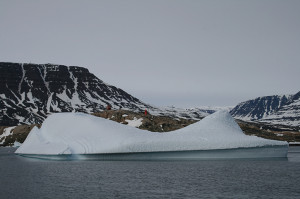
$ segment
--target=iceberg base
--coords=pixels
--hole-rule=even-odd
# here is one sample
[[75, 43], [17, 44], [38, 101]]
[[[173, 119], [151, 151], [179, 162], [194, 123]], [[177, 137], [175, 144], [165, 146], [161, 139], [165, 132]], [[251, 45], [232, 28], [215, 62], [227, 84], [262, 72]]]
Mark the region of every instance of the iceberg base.
[[113, 160], [118, 161], [123, 160], [128, 161], [151, 160], [194, 160], [217, 159], [229, 159], [260, 158], [286, 158], [288, 151], [288, 146], [285, 145], [281, 146], [271, 146], [263, 147], [243, 148], [227, 149], [205, 150], [183, 151], [150, 152], [126, 153], [95, 154], [81, 154], [59, 155], [50, 155], [28, 154], [17, 154], [21, 156], [40, 159], [55, 160]]

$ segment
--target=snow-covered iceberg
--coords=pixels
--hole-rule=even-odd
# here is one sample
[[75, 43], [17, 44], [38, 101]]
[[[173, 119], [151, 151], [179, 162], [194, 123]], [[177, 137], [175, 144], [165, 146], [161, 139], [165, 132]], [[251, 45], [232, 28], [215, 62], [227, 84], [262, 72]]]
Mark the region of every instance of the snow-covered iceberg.
[[[174, 159], [188, 157], [192, 159], [204, 157], [208, 158], [218, 154], [217, 157], [240, 157], [244, 157], [248, 156], [247, 152], [251, 154], [249, 157], [283, 157], [287, 155], [288, 143], [286, 142], [265, 139], [254, 136], [246, 136], [235, 121], [227, 111], [220, 111], [208, 116], [198, 122], [178, 130], [166, 133], [160, 133], [143, 130], [121, 124], [105, 119], [82, 113], [57, 113], [50, 116], [45, 120], [40, 129], [35, 127], [30, 133], [25, 141], [16, 151], [17, 154], [54, 155], [79, 154], [99, 154], [119, 157], [126, 154], [138, 159], [144, 157], [148, 154], [152, 157], [173, 158]], [[243, 152], [238, 151], [245, 148]], [[211, 153], [212, 151], [217, 153]]]

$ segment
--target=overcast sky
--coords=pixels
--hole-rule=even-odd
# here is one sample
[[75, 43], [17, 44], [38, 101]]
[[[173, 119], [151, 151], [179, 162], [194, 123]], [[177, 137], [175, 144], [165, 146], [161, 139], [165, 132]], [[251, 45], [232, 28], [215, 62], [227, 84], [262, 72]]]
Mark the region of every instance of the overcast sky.
[[97, 0], [80, 1], [74, 0], [51, 0], [47, 1], [37, 0], [0, 0], [0, 61], [35, 63], [51, 63], [86, 67], [99, 78], [106, 82], [122, 89], [145, 102], [158, 106], [173, 105], [178, 107], [221, 106], [235, 105], [242, 101], [261, 96], [277, 94], [294, 94], [300, 90], [300, 1], [282, 0], [218, 0], [184, 0], [180, 1], [172, 0], [101, 1]]

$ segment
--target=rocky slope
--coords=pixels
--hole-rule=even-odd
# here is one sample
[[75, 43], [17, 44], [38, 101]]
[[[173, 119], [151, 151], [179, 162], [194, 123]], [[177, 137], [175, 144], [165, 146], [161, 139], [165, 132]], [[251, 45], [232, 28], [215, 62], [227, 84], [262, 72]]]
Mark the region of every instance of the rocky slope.
[[157, 116], [149, 114], [145, 115], [142, 113], [134, 112], [126, 110], [112, 110], [108, 111], [105, 111], [92, 114], [99, 117], [101, 117], [115, 121], [124, 124], [133, 126], [142, 129], [154, 132], [166, 132], [176, 130], [184, 127], [197, 121], [197, 120], [186, 119], [180, 118], [175, 118], [168, 116]]
[[237, 119], [245, 121], [251, 121], [269, 124], [278, 125], [283, 125], [289, 127], [300, 127], [300, 92], [293, 95], [278, 95], [261, 97], [251, 100], [246, 101], [239, 104], [231, 110], [231, 114]]
[[0, 129], [0, 146], [18, 146], [25, 141], [26, 138], [31, 130], [34, 126], [40, 127], [40, 125], [20, 125], [18, 126], [11, 126], [13, 127], [1, 126]]

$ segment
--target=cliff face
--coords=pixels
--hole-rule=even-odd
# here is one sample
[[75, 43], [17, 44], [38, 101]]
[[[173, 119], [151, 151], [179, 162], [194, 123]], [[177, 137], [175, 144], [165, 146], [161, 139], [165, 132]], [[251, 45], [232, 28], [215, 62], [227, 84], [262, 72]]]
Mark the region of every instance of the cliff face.
[[58, 112], [66, 112], [77, 111], [90, 113], [104, 110], [108, 103], [114, 109], [124, 108], [138, 111], [143, 110], [149, 106], [122, 90], [113, 86], [106, 84], [91, 73], [85, 68], [73, 66], [67, 67], [68, 66], [47, 64], [43, 65], [31, 64], [5, 63], [0, 63], [0, 126], [11, 126], [21, 124], [33, 124], [40, 123], [46, 118], [49, 113]]

